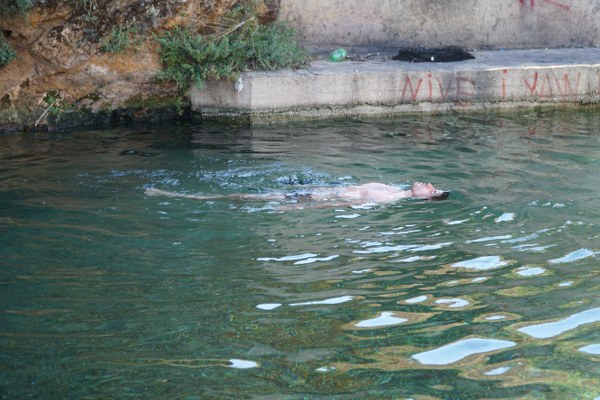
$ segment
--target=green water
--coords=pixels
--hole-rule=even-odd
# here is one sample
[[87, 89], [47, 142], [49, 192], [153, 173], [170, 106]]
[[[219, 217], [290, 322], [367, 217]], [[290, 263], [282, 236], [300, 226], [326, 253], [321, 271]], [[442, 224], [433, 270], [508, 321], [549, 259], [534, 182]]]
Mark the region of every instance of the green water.
[[[594, 399], [600, 396], [600, 140], [600, 114], [594, 109], [586, 111], [412, 116], [386, 120], [304, 123], [287, 127], [255, 128], [191, 125], [147, 126], [56, 134], [25, 134], [0, 137], [0, 398], [10, 399], [117, 398], [204, 399]], [[453, 192], [443, 203], [409, 200], [386, 206], [286, 209], [282, 205], [221, 200], [211, 202], [144, 196], [145, 187], [188, 193], [221, 194], [295, 189], [284, 182], [298, 179], [318, 185], [381, 182], [403, 186], [420, 179]]]

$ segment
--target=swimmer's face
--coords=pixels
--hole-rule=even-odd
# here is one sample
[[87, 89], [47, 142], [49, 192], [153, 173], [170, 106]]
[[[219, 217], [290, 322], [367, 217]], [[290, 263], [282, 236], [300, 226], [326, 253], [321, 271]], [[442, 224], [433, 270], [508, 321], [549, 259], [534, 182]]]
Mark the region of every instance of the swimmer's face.
[[432, 184], [431, 183], [415, 182], [414, 182], [412, 186], [412, 192], [414, 197], [421, 198], [430, 198], [436, 194], [436, 190]]

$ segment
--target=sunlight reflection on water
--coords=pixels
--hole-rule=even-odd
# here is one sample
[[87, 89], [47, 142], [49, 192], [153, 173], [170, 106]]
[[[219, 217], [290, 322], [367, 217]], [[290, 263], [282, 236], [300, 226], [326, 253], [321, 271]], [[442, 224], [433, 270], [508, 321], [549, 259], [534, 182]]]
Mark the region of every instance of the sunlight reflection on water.
[[521, 328], [518, 330], [538, 339], [544, 339], [560, 335], [565, 332], [572, 330], [582, 325], [593, 323], [600, 321], [600, 307], [574, 314], [558, 321], [533, 325]]
[[511, 341], [479, 338], [467, 338], [432, 350], [411, 356], [422, 364], [437, 365], [444, 365], [454, 363], [474, 354], [487, 353], [511, 347], [516, 346], [516, 343]]

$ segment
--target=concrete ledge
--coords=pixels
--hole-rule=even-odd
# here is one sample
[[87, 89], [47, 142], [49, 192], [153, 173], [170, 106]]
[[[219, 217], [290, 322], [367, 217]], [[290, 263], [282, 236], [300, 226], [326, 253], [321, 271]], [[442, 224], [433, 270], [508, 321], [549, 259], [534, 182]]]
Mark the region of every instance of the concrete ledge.
[[208, 82], [203, 89], [191, 88], [192, 110], [201, 113], [203, 118], [242, 118], [258, 122], [279, 119], [307, 119], [346, 116], [373, 115], [389, 115], [412, 111], [436, 112], [441, 111], [515, 107], [545, 104], [565, 104], [594, 103], [600, 101], [600, 48], [574, 49], [485, 51], [475, 52], [476, 60], [451, 63], [410, 63], [395, 61], [381, 55], [369, 61], [349, 61], [334, 63], [323, 60], [315, 60], [309, 68], [295, 71], [287, 70], [272, 72], [250, 72], [242, 74], [243, 88], [239, 93], [232, 82]]
[[520, 48], [524, 49], [552, 47], [558, 48], [583, 47], [595, 47], [600, 45], [600, 3], [596, 0], [375, 0], [280, 0], [281, 8], [279, 17], [296, 30], [305, 45], [314, 49], [338, 47], [386, 48], [404, 46], [442, 47], [451, 46], [480, 49]]

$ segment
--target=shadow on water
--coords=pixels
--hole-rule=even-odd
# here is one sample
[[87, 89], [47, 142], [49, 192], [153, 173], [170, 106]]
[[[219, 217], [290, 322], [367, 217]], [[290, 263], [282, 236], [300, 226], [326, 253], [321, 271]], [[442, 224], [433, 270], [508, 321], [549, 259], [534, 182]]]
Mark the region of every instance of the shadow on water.
[[[91, 131], [0, 136], [0, 347], [0, 394], [7, 398], [336, 398], [561, 398], [596, 399], [600, 394], [598, 381], [600, 304], [598, 274], [600, 187], [600, 116], [594, 111], [528, 111], [513, 113], [410, 115], [398, 118], [308, 122], [266, 127], [225, 127], [218, 125], [155, 125]], [[446, 202], [407, 200], [386, 206], [366, 205], [327, 208], [285, 207], [275, 203], [145, 196], [148, 187], [188, 194], [228, 194], [296, 190], [300, 183], [317, 186], [356, 184], [374, 181], [404, 186], [417, 179], [453, 191]]]

